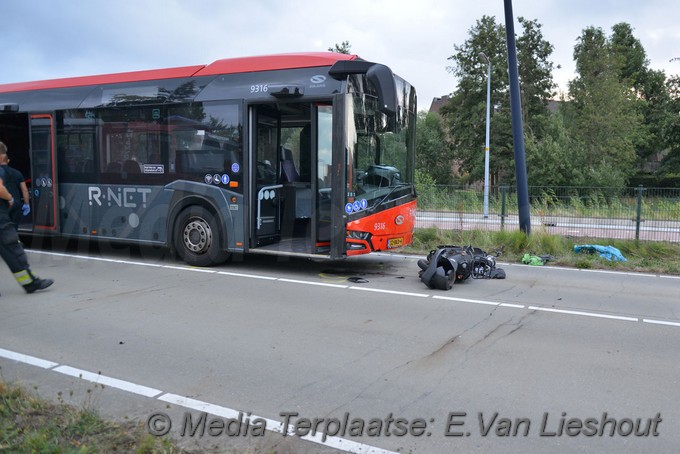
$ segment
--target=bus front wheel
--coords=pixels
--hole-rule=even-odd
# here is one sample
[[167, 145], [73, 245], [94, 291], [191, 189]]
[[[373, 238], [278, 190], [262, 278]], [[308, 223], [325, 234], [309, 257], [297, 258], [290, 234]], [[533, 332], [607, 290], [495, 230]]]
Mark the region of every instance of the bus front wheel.
[[220, 230], [214, 215], [204, 208], [199, 206], [192, 206], [182, 211], [179, 215], [175, 224], [174, 235], [174, 246], [180, 258], [191, 266], [209, 266], [221, 263], [227, 260], [229, 253], [220, 249]]

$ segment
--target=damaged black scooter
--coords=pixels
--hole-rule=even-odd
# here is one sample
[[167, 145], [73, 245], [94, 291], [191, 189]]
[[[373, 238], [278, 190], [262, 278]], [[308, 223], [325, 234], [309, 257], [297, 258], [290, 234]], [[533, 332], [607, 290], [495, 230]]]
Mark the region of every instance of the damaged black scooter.
[[[419, 276], [422, 282], [432, 289], [450, 290], [455, 282], [464, 281], [471, 277], [475, 279], [505, 279], [505, 270], [496, 267], [495, 257], [488, 254], [480, 248], [445, 245], [431, 251], [426, 258], [418, 260], [418, 265], [421, 269]], [[498, 256], [501, 251], [496, 251]]]

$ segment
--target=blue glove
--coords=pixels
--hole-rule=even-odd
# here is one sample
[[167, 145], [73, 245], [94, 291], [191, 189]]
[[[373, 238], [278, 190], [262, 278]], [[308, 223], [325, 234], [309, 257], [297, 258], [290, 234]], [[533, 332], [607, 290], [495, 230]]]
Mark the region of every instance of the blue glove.
[[28, 215], [29, 214], [31, 210], [30, 211], [30, 206], [27, 204], [23, 204], [22, 207], [22, 212], [24, 216]]

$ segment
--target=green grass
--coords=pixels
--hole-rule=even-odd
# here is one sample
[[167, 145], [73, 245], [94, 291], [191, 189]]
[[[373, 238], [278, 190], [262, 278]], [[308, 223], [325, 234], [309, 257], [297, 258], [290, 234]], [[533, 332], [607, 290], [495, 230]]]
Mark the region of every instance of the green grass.
[[[530, 210], [533, 216], [591, 217], [615, 219], [633, 219], [637, 216], [638, 202], [637, 197], [623, 195], [620, 190], [609, 188], [551, 188], [531, 187], [530, 192], [531, 201]], [[481, 213], [483, 209], [483, 194], [480, 190], [461, 187], [429, 184], [418, 184], [418, 209], [424, 211], [436, 211], [454, 213]], [[680, 219], [680, 201], [677, 190], [667, 189], [648, 194], [644, 192], [641, 201], [641, 219], [646, 220], [658, 220], [663, 221]], [[489, 196], [488, 208], [490, 213], [502, 213], [502, 193], [494, 189]], [[505, 196], [506, 214], [516, 215], [518, 206], [516, 194], [510, 193]]]
[[[472, 245], [480, 248], [491, 254], [502, 249], [500, 261], [520, 263], [525, 253], [536, 255], [551, 255], [556, 259], [548, 263], [552, 265], [591, 269], [612, 269], [624, 271], [635, 271], [674, 275], [680, 274], [680, 244], [665, 242], [591, 238], [571, 238], [559, 235], [553, 235], [543, 232], [533, 232], [528, 236], [520, 231], [503, 231], [499, 232], [479, 231], [441, 230], [434, 227], [415, 230], [413, 243], [402, 250], [407, 254], [425, 255], [440, 245]], [[617, 247], [628, 261], [624, 262], [609, 261], [596, 255], [574, 253], [574, 244], [596, 244]]]
[[155, 438], [145, 432], [142, 424], [130, 422], [120, 424], [102, 419], [90, 405], [78, 408], [64, 404], [59, 396], [60, 402], [54, 403], [38, 398], [20, 386], [0, 381], [0, 452], [15, 453], [73, 454], [108, 453], [166, 454], [178, 454], [187, 452], [174, 446], [170, 440]]

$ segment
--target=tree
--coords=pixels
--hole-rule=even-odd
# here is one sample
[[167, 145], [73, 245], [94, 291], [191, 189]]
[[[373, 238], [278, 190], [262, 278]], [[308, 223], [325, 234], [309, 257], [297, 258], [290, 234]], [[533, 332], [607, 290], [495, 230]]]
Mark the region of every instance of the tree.
[[416, 169], [426, 169], [431, 179], [434, 184], [451, 184], [454, 182], [453, 171], [453, 153], [449, 141], [447, 140], [443, 122], [439, 114], [432, 112], [428, 113], [420, 112], [417, 119], [416, 132], [417, 137], [416, 164]]
[[[490, 129], [490, 177], [492, 186], [514, 181], [514, 153], [510, 106], [507, 55], [505, 40], [505, 27], [497, 23], [495, 17], [483, 16], [469, 32], [469, 38], [461, 46], [454, 45], [456, 53], [449, 58], [454, 64], [448, 69], [458, 80], [458, 86], [449, 103], [440, 110], [446, 120], [456, 157], [466, 180], [470, 182], [482, 180], [484, 173], [484, 159], [486, 96], [486, 64], [480, 61], [479, 54], [483, 51], [492, 64], [491, 85], [493, 111]], [[520, 82], [523, 89], [522, 102], [526, 129], [532, 131], [536, 138], [542, 139], [545, 120], [548, 116], [547, 105], [555, 85], [552, 79], [552, 64], [548, 59], [554, 47], [542, 38], [541, 25], [536, 22], [518, 18], [523, 28], [523, 34], [517, 40]]]
[[667, 147], [668, 152], [662, 161], [659, 173], [680, 175], [680, 76], [676, 75], [666, 81], [667, 92], [669, 96], [668, 110], [669, 114], [663, 127], [663, 132], [664, 142]]
[[[469, 32], [470, 38], [461, 46], [453, 46], [457, 53], [449, 58], [454, 64], [448, 69], [458, 80], [458, 88], [453, 93], [450, 100], [440, 111], [445, 119], [454, 150], [454, 156], [459, 163], [464, 182], [478, 181], [484, 178], [485, 115], [487, 66], [480, 61], [479, 53], [483, 51], [491, 63], [491, 82], [492, 104], [502, 104], [501, 99], [509, 99], [507, 93], [507, 58], [504, 52], [503, 28], [497, 24], [494, 17], [483, 16]], [[494, 159], [490, 163], [490, 173], [497, 176], [499, 168], [506, 168], [510, 151], [501, 139], [502, 131], [498, 126], [498, 114], [494, 113], [491, 130], [490, 145]], [[504, 111], [499, 115], [510, 115]]]
[[620, 83], [634, 91], [637, 109], [643, 118], [644, 130], [636, 146], [636, 150], [639, 164], [643, 164], [651, 155], [661, 152], [665, 147], [662, 133], [663, 125], [666, 121], [669, 98], [665, 85], [665, 74], [661, 71], [650, 70], [646, 53], [641, 43], [633, 34], [633, 29], [628, 23], [617, 23], [612, 28], [612, 34], [609, 40], [609, 48], [618, 66]]
[[[613, 25], [610, 37], [600, 28], [590, 27], [583, 30], [574, 49], [577, 77], [569, 82], [569, 98], [563, 101], [558, 113], [550, 113], [547, 108], [548, 101], [555, 95], [550, 58], [554, 47], [543, 38], [539, 22], [518, 18], [523, 30], [517, 39], [518, 63], [529, 183], [533, 185], [596, 185], [624, 187], [638, 166], [655, 153], [667, 152], [661, 172], [680, 172], [680, 77], [667, 80], [664, 72], [651, 70], [642, 43], [633, 35], [633, 29], [627, 22]], [[493, 110], [491, 125], [490, 156], [491, 185], [514, 183], [514, 161], [504, 28], [493, 17], [483, 16], [469, 31], [469, 38], [461, 45], [454, 45], [455, 54], [448, 58], [453, 63], [448, 69], [459, 81], [449, 103], [441, 108], [455, 157], [466, 183], [483, 180], [486, 92], [486, 64], [479, 62], [479, 53], [484, 52], [492, 63], [491, 85]]]
[[628, 23], [617, 23], [612, 28], [612, 34], [609, 40], [609, 45], [610, 51], [619, 68], [619, 80], [637, 89], [642, 85], [649, 62], [646, 57], [646, 53], [641, 43], [633, 34], [633, 29]]
[[518, 20], [524, 31], [517, 40], [518, 56], [518, 65], [520, 69], [522, 116], [523, 114], [523, 124], [539, 137], [543, 136], [542, 131], [548, 116], [547, 104], [555, 95], [556, 85], [553, 80], [552, 75], [554, 65], [549, 59], [554, 50], [554, 46], [544, 39], [541, 31], [542, 25], [535, 20], [531, 22], [520, 16]]
[[637, 97], [621, 77], [622, 59], [614, 50], [601, 28], [589, 27], [583, 31], [575, 46], [574, 57], [578, 76], [568, 84], [571, 101], [566, 109], [566, 116], [568, 128], [572, 137], [584, 152], [583, 171], [591, 185], [622, 187], [635, 172], [636, 144], [641, 142], [643, 136], [642, 117], [637, 106]]
[[349, 42], [350, 41], [343, 41], [339, 46], [336, 42], [334, 49], [333, 47], [329, 47], [327, 51], [332, 52], [344, 54], [351, 54], [351, 46]]
[[545, 119], [545, 134], [541, 139], [530, 131], [526, 132], [525, 147], [527, 166], [531, 171], [527, 173], [530, 186], [582, 186], [587, 184], [584, 174], [581, 170], [584, 162], [584, 153], [581, 145], [571, 137], [565, 123], [565, 119], [561, 112], [549, 115]]

